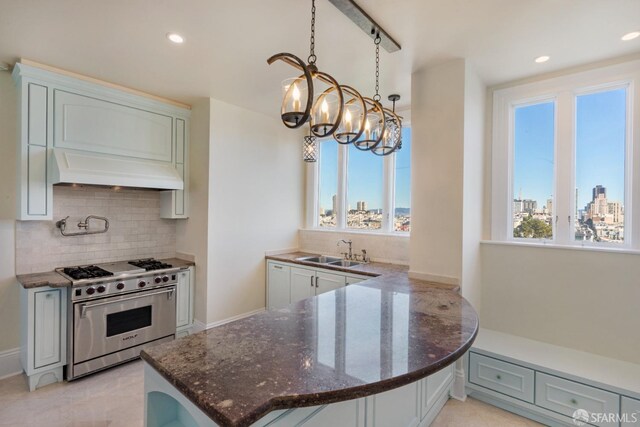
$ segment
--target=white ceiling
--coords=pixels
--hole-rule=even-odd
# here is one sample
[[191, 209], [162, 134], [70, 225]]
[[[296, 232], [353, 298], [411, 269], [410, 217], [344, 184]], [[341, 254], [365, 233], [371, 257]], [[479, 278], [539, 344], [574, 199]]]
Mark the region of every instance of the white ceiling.
[[[11, 63], [22, 57], [185, 102], [208, 96], [269, 114], [278, 114], [280, 98], [280, 82], [291, 74], [290, 68], [281, 62], [268, 67], [266, 59], [273, 54], [285, 51], [306, 58], [308, 54], [309, 0], [61, 0], [0, 0], [0, 61]], [[411, 71], [457, 57], [467, 58], [487, 84], [491, 85], [598, 60], [640, 52], [640, 38], [625, 43], [619, 40], [624, 33], [640, 29], [640, 0], [357, 0], [404, 48], [390, 55], [383, 50], [381, 60], [381, 92], [383, 96], [396, 92], [403, 96], [402, 105], [409, 103]], [[319, 66], [344, 84], [351, 84], [369, 97], [373, 94], [374, 50], [372, 40], [326, 0], [317, 0], [316, 52]], [[164, 35], [171, 30], [181, 34], [187, 39], [183, 45], [173, 45]], [[541, 55], [552, 56], [547, 64], [535, 64], [532, 59]]]

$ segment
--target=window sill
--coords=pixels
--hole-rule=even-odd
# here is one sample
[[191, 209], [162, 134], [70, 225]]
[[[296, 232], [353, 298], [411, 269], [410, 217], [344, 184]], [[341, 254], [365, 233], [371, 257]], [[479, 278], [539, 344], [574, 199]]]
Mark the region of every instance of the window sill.
[[601, 247], [589, 245], [582, 246], [572, 245], [565, 245], [553, 243], [528, 242], [516, 241], [505, 241], [483, 240], [479, 243], [483, 245], [510, 246], [530, 247], [539, 248], [547, 248], [565, 250], [569, 250], [593, 252], [601, 252], [625, 254], [640, 255], [640, 250], [627, 247], [622, 248], [610, 247], [612, 246]]
[[409, 238], [411, 233], [407, 232], [393, 232], [373, 231], [367, 230], [365, 231], [361, 230], [326, 228], [301, 228], [300, 231], [318, 232], [325, 233], [344, 234], [365, 235], [385, 237], [392, 237]]

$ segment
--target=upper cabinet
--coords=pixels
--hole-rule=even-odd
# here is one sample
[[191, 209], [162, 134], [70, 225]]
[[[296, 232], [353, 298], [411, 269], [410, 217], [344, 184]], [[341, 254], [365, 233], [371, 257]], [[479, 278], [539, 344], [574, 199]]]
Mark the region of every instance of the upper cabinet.
[[98, 82], [25, 64], [17, 63], [13, 73], [19, 92], [19, 115], [17, 220], [52, 220], [52, 185], [59, 183], [71, 183], [163, 189], [161, 199], [161, 217], [175, 219], [188, 218], [188, 176], [189, 124], [190, 110], [182, 106]]

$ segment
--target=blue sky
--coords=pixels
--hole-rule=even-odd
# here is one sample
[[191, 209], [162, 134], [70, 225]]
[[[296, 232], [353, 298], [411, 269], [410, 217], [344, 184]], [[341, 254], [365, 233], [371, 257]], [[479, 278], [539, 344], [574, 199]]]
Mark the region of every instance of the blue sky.
[[[599, 184], [607, 187], [607, 196], [609, 200], [623, 201], [624, 191], [624, 162], [626, 114], [626, 90], [620, 89], [611, 91], [579, 96], [577, 100], [576, 123], [576, 185], [579, 191], [578, 209], [582, 209], [591, 199], [592, 188]], [[544, 204], [553, 192], [554, 154], [554, 104], [549, 102], [516, 108], [515, 115], [515, 139], [514, 198], [518, 198], [521, 189], [523, 198], [538, 200], [539, 205]]]
[[[347, 193], [348, 203], [354, 210], [358, 201], [363, 200], [367, 202], [367, 209], [379, 209], [382, 205], [382, 197], [383, 185], [382, 176], [383, 158], [372, 153], [358, 150], [351, 143], [348, 147], [348, 184]], [[320, 207], [328, 210], [332, 209], [332, 196], [336, 194], [337, 184], [337, 162], [338, 144], [333, 140], [324, 140], [320, 146]], [[410, 166], [411, 132], [410, 128], [403, 127], [403, 148], [397, 153], [396, 164], [396, 207], [403, 208], [410, 208]]]

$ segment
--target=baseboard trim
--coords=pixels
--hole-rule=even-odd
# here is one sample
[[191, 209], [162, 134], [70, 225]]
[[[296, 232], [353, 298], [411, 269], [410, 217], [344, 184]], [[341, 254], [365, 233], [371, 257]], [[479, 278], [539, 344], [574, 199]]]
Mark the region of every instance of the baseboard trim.
[[205, 324], [205, 323], [198, 320], [194, 320], [194, 330], [197, 332], [223, 325], [228, 323], [246, 318], [256, 314], [262, 313], [267, 310], [264, 307], [259, 309], [255, 310], [238, 315], [234, 316], [224, 319]]
[[451, 285], [460, 286], [460, 280], [455, 277], [445, 276], [413, 271], [408, 271], [409, 278], [414, 279], [440, 283]]
[[20, 347], [0, 352], [0, 380], [20, 374], [23, 372], [20, 361]]

